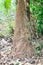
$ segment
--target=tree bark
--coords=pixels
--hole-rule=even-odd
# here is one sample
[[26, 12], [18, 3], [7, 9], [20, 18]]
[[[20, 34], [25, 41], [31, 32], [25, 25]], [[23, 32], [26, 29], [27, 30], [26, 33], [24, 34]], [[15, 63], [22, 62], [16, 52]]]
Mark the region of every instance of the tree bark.
[[15, 58], [28, 58], [34, 53], [34, 49], [32, 47], [30, 39], [31, 40], [30, 28], [29, 25], [29, 20], [26, 14], [25, 5], [25, 4], [24, 0], [18, 0], [17, 10], [16, 15], [16, 21], [14, 35], [13, 42], [14, 46], [13, 44], [14, 48], [14, 52], [13, 50], [14, 54], [13, 54]]

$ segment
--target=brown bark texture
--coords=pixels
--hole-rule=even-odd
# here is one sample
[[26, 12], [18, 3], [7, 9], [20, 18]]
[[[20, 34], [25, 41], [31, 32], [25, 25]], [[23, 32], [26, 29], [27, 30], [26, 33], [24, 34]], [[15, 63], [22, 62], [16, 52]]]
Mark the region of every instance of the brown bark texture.
[[16, 17], [16, 21], [14, 35], [13, 42], [14, 50], [13, 48], [14, 51], [13, 52], [14, 58], [28, 58], [34, 53], [34, 49], [32, 47], [30, 39], [31, 41], [31, 36], [30, 32], [31, 34], [29, 24], [29, 20], [26, 14], [25, 1], [26, 0], [18, 0], [17, 8]]

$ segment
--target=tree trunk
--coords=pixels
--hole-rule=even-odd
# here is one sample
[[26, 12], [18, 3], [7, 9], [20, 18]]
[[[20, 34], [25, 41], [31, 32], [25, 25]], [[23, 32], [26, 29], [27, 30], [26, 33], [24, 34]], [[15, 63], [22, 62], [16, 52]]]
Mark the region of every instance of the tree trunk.
[[25, 5], [25, 4], [24, 0], [18, 0], [17, 10], [16, 15], [16, 22], [14, 36], [14, 40], [13, 38], [14, 42], [13, 40], [14, 44], [13, 42], [14, 46], [14, 54], [13, 54], [15, 58], [28, 58], [32, 55], [34, 51], [32, 47], [30, 39], [31, 39], [30, 29], [29, 24], [29, 20], [26, 14]]

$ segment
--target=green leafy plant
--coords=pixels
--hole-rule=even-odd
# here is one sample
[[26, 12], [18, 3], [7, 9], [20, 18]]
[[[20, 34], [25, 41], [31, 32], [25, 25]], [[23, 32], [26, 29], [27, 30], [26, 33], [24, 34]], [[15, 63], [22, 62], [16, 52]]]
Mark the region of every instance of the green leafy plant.
[[[36, 30], [38, 34], [38, 36], [39, 36], [43, 35], [43, 0], [31, 0], [33, 1], [30, 0], [30, 10], [33, 15], [33, 16], [37, 18], [36, 25]], [[36, 4], [37, 4], [37, 5], [36, 6]]]
[[41, 56], [41, 50], [43, 47], [43, 42], [37, 42], [36, 46], [35, 47], [35, 54], [38, 54], [36, 55]]
[[9, 10], [11, 6], [11, 0], [5, 0], [4, 4], [6, 9]]
[[19, 61], [17, 61], [13, 64], [15, 65], [19, 65]]
[[41, 54], [40, 49], [41, 51], [41, 46], [38, 42], [35, 49], [35, 54], [39, 55], [40, 57]]

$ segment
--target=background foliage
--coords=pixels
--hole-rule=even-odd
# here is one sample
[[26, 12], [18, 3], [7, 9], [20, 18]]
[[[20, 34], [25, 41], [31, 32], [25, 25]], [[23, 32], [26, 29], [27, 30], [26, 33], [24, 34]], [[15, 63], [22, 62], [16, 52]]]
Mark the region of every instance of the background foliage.
[[[6, 22], [10, 23], [8, 22], [11, 22], [15, 20], [15, 16], [16, 10], [17, 0], [0, 0], [0, 23]], [[43, 36], [43, 0], [30, 0], [30, 10], [32, 14], [32, 16], [36, 18], [36, 21], [35, 28], [39, 37], [41, 37], [42, 34]], [[31, 19], [31, 18], [30, 17], [30, 19]]]
[[43, 0], [30, 0], [30, 10], [33, 15], [33, 16], [37, 18], [36, 23], [36, 30], [38, 34], [38, 36], [39, 36], [43, 35]]

